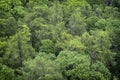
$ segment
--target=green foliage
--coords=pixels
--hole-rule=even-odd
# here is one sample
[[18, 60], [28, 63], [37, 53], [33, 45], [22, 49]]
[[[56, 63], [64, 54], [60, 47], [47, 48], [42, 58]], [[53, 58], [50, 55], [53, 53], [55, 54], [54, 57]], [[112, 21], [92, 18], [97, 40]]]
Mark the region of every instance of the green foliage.
[[114, 0], [113, 2], [113, 6], [118, 7], [118, 8], [120, 12], [120, 1], [118, 0]]
[[23, 25], [23, 29], [13, 36], [12, 36], [8, 42], [8, 46], [7, 51], [5, 57], [6, 62], [7, 60], [7, 65], [8, 65], [13, 68], [21, 67], [24, 60], [27, 60], [29, 57], [32, 58], [35, 56], [34, 52], [35, 54], [34, 50], [29, 42], [30, 40], [30, 35], [29, 28], [25, 25]]
[[5, 11], [9, 11], [11, 6], [10, 4], [9, 6], [9, 1], [1, 0], [0, 3], [0, 7], [1, 11], [0, 12]]
[[[111, 46], [111, 44], [110, 40], [111, 40], [109, 36], [109, 33], [106, 31], [99, 31], [91, 33], [96, 37], [95, 45], [96, 43], [95, 47], [97, 48], [95, 48], [97, 52], [99, 55], [98, 59], [100, 59], [103, 63], [109, 64], [110, 61], [111, 63], [114, 58], [115, 54], [115, 53], [110, 50]], [[95, 39], [95, 38], [94, 37], [94, 39]], [[102, 61], [102, 60], [103, 60], [104, 61]]]
[[105, 65], [100, 62], [98, 61], [92, 65], [91, 68], [90, 77], [91, 75], [90, 80], [110, 80], [111, 75], [109, 71], [105, 66], [103, 66]]
[[81, 37], [77, 36], [73, 37], [71, 34], [64, 32], [63, 32], [59, 35], [61, 36], [60, 40], [57, 41], [55, 46], [58, 48], [62, 49], [63, 50], [77, 51], [82, 53], [83, 51], [84, 53], [84, 48], [85, 48], [83, 44], [81, 43], [80, 38]]
[[120, 37], [119, 38], [120, 32], [120, 9], [119, 0], [0, 0], [0, 79], [3, 80], [61, 80], [120, 80]]
[[49, 53], [54, 53], [55, 49], [55, 47], [53, 46], [55, 46], [53, 42], [52, 41], [48, 39], [49, 40], [42, 40], [41, 43], [42, 44], [40, 48], [41, 53], [42, 52]]
[[[111, 34], [112, 42], [112, 50], [116, 52], [116, 56], [115, 57], [117, 64], [114, 66], [112, 67], [116, 68], [113, 70], [117, 70], [113, 73], [116, 74], [119, 76], [119, 74], [120, 68], [119, 70], [120, 64], [120, 36], [119, 38], [120, 32], [120, 22], [117, 18], [116, 20], [112, 20], [108, 21], [112, 24], [109, 25], [112, 27], [112, 32], [109, 34]], [[110, 29], [110, 31], [111, 31], [111, 30]]]
[[90, 31], [88, 30], [92, 30], [96, 29], [95, 23], [98, 21], [98, 17], [96, 16], [92, 16], [90, 17], [86, 20], [87, 26], [87, 30]]
[[0, 40], [0, 63], [4, 62], [3, 61], [3, 57], [5, 53], [7, 45], [7, 42], [5, 41]]
[[116, 8], [111, 7], [107, 6], [106, 8], [105, 6], [104, 12], [106, 13], [103, 13], [103, 17], [106, 18], [110, 18], [110, 17], [114, 18], [116, 18], [114, 17], [119, 18], [119, 16], [118, 9]]
[[97, 1], [93, 0], [87, 0], [88, 3], [92, 5], [99, 4], [97, 5], [102, 4], [103, 5], [105, 0], [95, 0]]
[[85, 79], [86, 80], [109, 80], [110, 76], [110, 72], [109, 71], [102, 63], [98, 62], [95, 63], [91, 65], [90, 58], [88, 55], [83, 55], [79, 54], [76, 52], [66, 51], [62, 51], [57, 58], [56, 61], [60, 65], [63, 76], [69, 80]]
[[63, 15], [64, 17], [63, 12], [62, 6], [59, 1], [55, 1], [50, 8], [50, 13], [48, 17], [49, 17], [49, 21], [51, 25], [55, 26], [61, 22], [63, 21]]
[[58, 65], [56, 65], [54, 61], [53, 61], [55, 57], [53, 56], [55, 55], [43, 53], [38, 53], [40, 54], [36, 56], [35, 59], [27, 61], [24, 63], [25, 67], [23, 68], [24, 72], [23, 75], [23, 79], [21, 80], [59, 80], [57, 79], [62, 80], [62, 76], [59, 69]]
[[86, 30], [86, 26], [85, 28], [86, 24], [84, 18], [82, 17], [80, 11], [79, 13], [79, 8], [77, 11], [70, 16], [69, 23], [69, 27], [71, 34], [75, 35], [79, 35], [83, 34]]
[[84, 44], [86, 48], [86, 53], [88, 53], [91, 57], [92, 59], [96, 59], [101, 61], [105, 64], [108, 64], [110, 60], [111, 61], [112, 61], [115, 55], [115, 53], [110, 50], [111, 44], [108, 32], [106, 31], [98, 30], [100, 31], [91, 31], [91, 35], [88, 33], [87, 32], [83, 34], [81, 39]]
[[97, 29], [101, 29], [105, 30], [106, 26], [106, 20], [104, 19], [99, 19], [95, 24], [95, 25]]
[[35, 9], [32, 9], [28, 6], [30, 9], [28, 11], [27, 15], [25, 15], [24, 19], [25, 23], [27, 23], [28, 24], [31, 31], [31, 39], [32, 45], [35, 49], [38, 53], [40, 49], [40, 47], [41, 41], [39, 40], [45, 39], [50, 36], [50, 28], [48, 27], [50, 27], [47, 22], [48, 22], [48, 15], [50, 10], [49, 10], [47, 5], [44, 5], [42, 6], [37, 5], [32, 7]]
[[87, 79], [86, 76], [87, 78], [87, 73], [89, 72], [86, 72], [90, 69], [88, 68], [90, 64], [89, 60], [90, 61], [89, 59], [91, 59], [87, 56], [82, 55], [75, 53], [77, 52], [64, 51], [62, 52], [58, 55], [56, 62], [57, 61], [58, 64], [59, 62], [59, 66], [60, 65], [63, 76], [68, 78], [70, 80], [79, 78], [77, 79]]
[[20, 6], [16, 6], [15, 8], [11, 10], [11, 13], [15, 19], [16, 20], [20, 19], [18, 18], [23, 18], [25, 14], [24, 8]]
[[15, 78], [14, 70], [10, 68], [5, 65], [2, 65], [0, 62], [0, 80], [14, 80]]

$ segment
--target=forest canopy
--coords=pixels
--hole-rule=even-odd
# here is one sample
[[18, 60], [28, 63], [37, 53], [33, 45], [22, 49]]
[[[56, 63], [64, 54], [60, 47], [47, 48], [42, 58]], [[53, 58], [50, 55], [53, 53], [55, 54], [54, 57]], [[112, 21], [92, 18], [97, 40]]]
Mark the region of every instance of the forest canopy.
[[0, 0], [0, 80], [120, 80], [120, 0]]

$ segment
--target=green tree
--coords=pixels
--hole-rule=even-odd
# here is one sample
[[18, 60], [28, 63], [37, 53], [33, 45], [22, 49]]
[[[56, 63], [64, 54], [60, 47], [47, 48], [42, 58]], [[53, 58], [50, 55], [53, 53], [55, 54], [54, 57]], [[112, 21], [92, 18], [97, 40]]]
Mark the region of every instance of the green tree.
[[97, 1], [91, 0], [86, 0], [88, 3], [92, 5], [92, 6], [96, 4], [100, 5], [100, 4], [104, 5], [104, 0], [95, 0]]
[[63, 15], [64, 17], [62, 6], [59, 1], [53, 1], [55, 2], [51, 4], [53, 5], [50, 7], [50, 13], [48, 17], [49, 21], [50, 24], [54, 27], [58, 24], [62, 22], [63, 22]]
[[[76, 78], [81, 79], [88, 79], [86, 78], [84, 77], [86, 76], [87, 77], [88, 76], [87, 72], [88, 73], [89, 68], [88, 68], [90, 64], [89, 61], [90, 58], [87, 56], [81, 55], [75, 52], [67, 51], [61, 51], [56, 60], [56, 62], [60, 65], [63, 76], [65, 78], [69, 80], [78, 79]], [[84, 66], [84, 70], [83, 68]]]
[[[17, 28], [17, 23], [11, 13], [11, 4], [10, 6], [9, 1], [1, 0], [0, 3], [0, 28], [1, 26], [0, 31], [0, 37], [9, 36], [13, 35], [14, 33], [15, 35], [15, 31]], [[11, 22], [12, 22], [12, 23], [11, 24]]]
[[33, 58], [35, 56], [34, 52], [35, 54], [34, 50], [29, 42], [30, 42], [30, 35], [29, 28], [25, 25], [23, 25], [23, 29], [22, 29], [16, 34], [9, 39], [8, 44], [8, 46], [5, 57], [6, 62], [5, 60], [6, 65], [7, 65], [13, 68], [17, 68], [22, 67], [24, 61], [30, 58]]
[[31, 21], [30, 25], [31, 33], [31, 39], [32, 45], [35, 49], [38, 53], [40, 51], [41, 41], [45, 39], [50, 39], [51, 38], [51, 34], [50, 27], [43, 18], [36, 18], [32, 21]]
[[105, 19], [99, 19], [95, 24], [95, 25], [97, 29], [101, 29], [105, 30], [107, 25], [107, 23]]
[[110, 80], [111, 78], [111, 74], [109, 70], [108, 71], [108, 67], [107, 69], [105, 65], [104, 67], [104, 64], [99, 61], [95, 62], [95, 63], [91, 65], [90, 70], [91, 68], [89, 80]]
[[86, 32], [87, 33], [83, 34], [81, 39], [86, 48], [85, 52], [86, 50], [86, 54], [87, 53], [90, 55], [92, 60], [94, 61], [95, 60], [99, 60], [104, 63], [104, 64], [109, 65], [109, 62], [112, 62], [114, 59], [115, 53], [110, 50], [111, 46], [111, 44], [110, 40], [111, 40], [109, 36], [109, 33], [107, 31], [99, 30], [100, 31], [97, 30], [95, 31], [91, 31], [91, 36], [90, 34]]
[[[82, 8], [86, 6], [87, 4], [88, 3], [84, 0], [67, 0], [62, 3], [63, 7], [63, 12], [64, 16], [63, 21], [64, 19], [65, 25], [66, 27], [70, 27], [69, 26], [70, 17], [75, 15], [76, 14], [77, 14], [77, 16], [81, 17], [81, 13], [79, 16], [79, 14]], [[84, 19], [83, 17], [82, 19]], [[76, 13], [76, 12], [77, 12], [78, 13]], [[72, 16], [72, 14], [73, 14], [73, 15]], [[78, 18], [77, 17], [77, 19], [78, 19]], [[74, 22], [74, 21], [73, 20], [73, 22]], [[81, 22], [81, 21], [80, 20], [80, 22]]]
[[7, 41], [6, 43], [5, 39], [0, 39], [0, 63], [4, 62], [3, 61], [3, 57], [5, 54], [5, 53], [7, 46]]
[[[46, 3], [45, 5], [45, 3], [38, 0], [37, 2], [33, 0], [34, 1], [31, 0], [28, 4], [28, 8], [29, 10], [27, 12], [27, 16], [26, 14], [23, 21], [27, 24], [28, 24], [29, 27], [31, 31], [31, 41], [32, 45], [35, 49], [38, 53], [39, 52], [41, 43], [42, 38], [43, 39], [45, 39], [50, 37], [50, 27], [48, 23], [48, 16], [50, 11], [47, 5]], [[40, 2], [42, 6], [39, 6]]]
[[118, 8], [120, 12], [120, 1], [118, 0], [114, 0], [113, 2], [113, 6], [118, 7]]
[[0, 62], [0, 80], [14, 80], [15, 78], [14, 70], [10, 68], [5, 65], [2, 65]]
[[86, 25], [85, 20], [81, 15], [80, 10], [79, 9], [75, 11], [70, 17], [69, 21], [69, 25], [68, 29], [70, 29], [70, 33], [74, 35], [82, 35], [86, 30]]
[[86, 19], [87, 26], [86, 24], [87, 28], [88, 33], [90, 30], [95, 30], [96, 28], [95, 23], [99, 20], [97, 16], [92, 16]]
[[79, 53], [71, 51], [62, 51], [57, 57], [56, 61], [60, 66], [62, 73], [62, 74], [64, 78], [64, 79], [71, 80], [85, 79], [86, 80], [109, 80], [110, 78], [110, 73], [108, 69], [104, 66], [105, 65], [100, 62], [97, 62], [91, 65], [90, 60], [91, 60], [89, 56], [90, 55], [83, 55]]
[[[120, 31], [120, 20], [116, 19], [114, 20], [109, 20], [110, 24], [108, 25], [112, 28], [110, 30], [109, 28], [110, 35], [112, 39], [112, 45], [111, 50], [115, 52], [116, 52], [115, 61], [116, 59], [117, 64], [114, 66], [112, 66], [111, 72], [116, 75], [119, 76], [120, 69], [119, 70], [120, 62], [120, 37], [119, 39]], [[119, 78], [120, 78], [120, 77], [119, 77]]]
[[82, 52], [80, 53], [84, 52], [85, 47], [83, 47], [85, 46], [81, 43], [80, 38], [79, 36], [74, 36], [73, 38], [72, 34], [70, 34], [65, 31], [64, 31], [60, 33], [60, 37], [59, 38], [56, 42], [55, 46], [57, 47], [55, 48], [58, 48], [62, 50], [68, 50], [73, 51]]
[[40, 53], [34, 58], [36, 59], [30, 60], [25, 62], [24, 65], [25, 67], [23, 69], [23, 76], [22, 80], [62, 80], [62, 76], [60, 72], [59, 66], [54, 62], [55, 56], [52, 54]]
[[109, 6], [107, 6], [103, 9], [104, 13], [102, 13], [102, 17], [106, 19], [109, 18], [115, 19], [116, 18], [120, 18], [119, 13], [117, 8]]
[[41, 42], [42, 46], [41, 44], [40, 50], [41, 52], [50, 53], [54, 53], [55, 51], [55, 45], [51, 40], [47, 39], [48, 40], [42, 40]]

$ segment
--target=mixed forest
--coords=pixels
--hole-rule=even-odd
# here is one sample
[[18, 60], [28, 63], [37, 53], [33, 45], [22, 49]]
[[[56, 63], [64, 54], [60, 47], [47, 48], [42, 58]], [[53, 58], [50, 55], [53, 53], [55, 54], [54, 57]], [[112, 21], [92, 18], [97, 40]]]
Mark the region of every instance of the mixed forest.
[[0, 80], [120, 80], [120, 0], [0, 0]]

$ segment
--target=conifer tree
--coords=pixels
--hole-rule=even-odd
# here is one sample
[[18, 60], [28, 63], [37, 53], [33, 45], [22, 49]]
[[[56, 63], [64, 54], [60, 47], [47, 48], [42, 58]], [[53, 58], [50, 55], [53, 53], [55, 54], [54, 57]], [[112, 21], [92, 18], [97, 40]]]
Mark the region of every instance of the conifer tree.
[[7, 64], [9, 66], [13, 68], [18, 68], [23, 66], [23, 62], [28, 59], [30, 58], [34, 58], [35, 54], [34, 50], [31, 45], [30, 42], [30, 33], [29, 28], [25, 25], [23, 25], [22, 29], [17, 33], [13, 36], [12, 35], [8, 42], [8, 46], [7, 51], [5, 56], [5, 60], [8, 61]]

